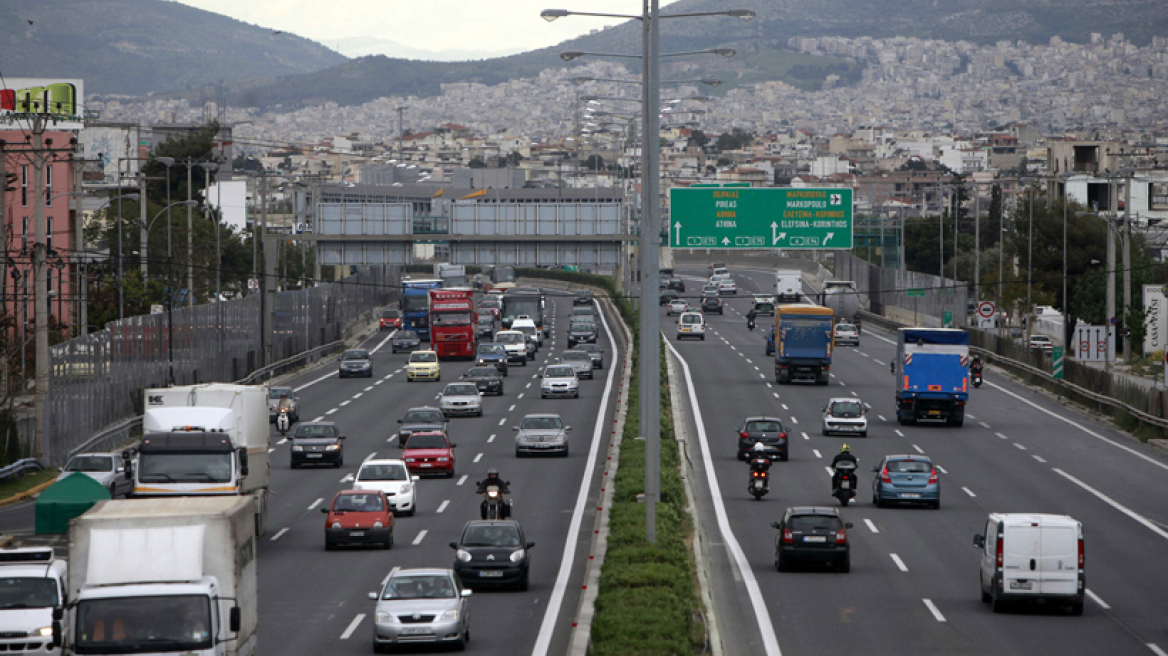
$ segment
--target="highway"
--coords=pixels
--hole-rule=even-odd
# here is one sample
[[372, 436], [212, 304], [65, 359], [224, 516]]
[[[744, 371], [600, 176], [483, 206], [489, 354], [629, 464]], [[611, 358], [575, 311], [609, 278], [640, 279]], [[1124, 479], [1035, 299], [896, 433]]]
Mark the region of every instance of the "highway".
[[[987, 369], [985, 386], [973, 391], [963, 428], [934, 425], [898, 426], [893, 410], [893, 382], [887, 367], [895, 346], [889, 335], [865, 327], [860, 346], [835, 349], [830, 387], [774, 384], [773, 358], [764, 355], [769, 317], [760, 318], [757, 331], [748, 332], [744, 318], [752, 292], [770, 291], [774, 274], [731, 269], [742, 292], [722, 317], [711, 314], [705, 342], [675, 340], [673, 318], [662, 317], [663, 332], [686, 364], [692, 384], [675, 390], [688, 410], [687, 423], [705, 530], [710, 534], [714, 602], [727, 653], [1012, 654], [1062, 653], [1101, 654], [1163, 654], [1168, 644], [1163, 618], [1168, 572], [1157, 563], [1168, 547], [1168, 508], [1162, 502], [1168, 459], [1119, 431]], [[995, 615], [979, 600], [978, 551], [971, 543], [990, 511], [1068, 513], [1084, 523], [1088, 603], [1081, 618], [1041, 606]], [[860, 495], [842, 514], [851, 528], [852, 573], [809, 570], [779, 574], [774, 567], [775, 522], [789, 505], [839, 505], [830, 495], [829, 462], [846, 441], [860, 460]], [[928, 454], [938, 466], [942, 488], [942, 508], [875, 508], [870, 499], [871, 468], [884, 454]], [[771, 494], [758, 502], [746, 493], [747, 466], [735, 458], [736, 426], [746, 415], [773, 414], [783, 418], [791, 437], [791, 459], [771, 467]], [[829, 397], [858, 397], [872, 405], [868, 438], [820, 436], [820, 410]], [[692, 291], [705, 270], [680, 269]], [[718, 528], [720, 510], [727, 530]], [[741, 568], [733, 552], [741, 550]]]

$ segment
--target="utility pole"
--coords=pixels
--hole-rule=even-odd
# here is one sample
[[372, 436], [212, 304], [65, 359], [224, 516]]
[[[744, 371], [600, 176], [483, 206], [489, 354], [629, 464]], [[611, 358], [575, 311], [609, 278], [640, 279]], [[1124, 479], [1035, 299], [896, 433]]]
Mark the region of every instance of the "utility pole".
[[[194, 306], [193, 256], [193, 228], [192, 207], [189, 203], [187, 207], [187, 307]], [[188, 159], [187, 164], [187, 198], [188, 204], [192, 199], [192, 172], [193, 162]]]
[[46, 162], [44, 131], [49, 118], [48, 107], [43, 107], [40, 113], [30, 115], [32, 142], [31, 158], [34, 171], [34, 236], [33, 259], [34, 291], [35, 367], [35, 413], [36, 417], [35, 440], [35, 456], [43, 462], [48, 456], [47, 405], [50, 367], [49, 354], [48, 306], [46, 271], [46, 245], [45, 188], [44, 169]]
[[1119, 228], [1115, 225], [1118, 212], [1118, 199], [1113, 176], [1109, 176], [1108, 196], [1109, 210], [1106, 221], [1107, 227], [1107, 258], [1106, 309], [1107, 324], [1105, 328], [1108, 339], [1108, 351], [1105, 357], [1105, 367], [1109, 372], [1111, 367], [1111, 358], [1115, 337], [1115, 327], [1111, 323], [1115, 316], [1115, 270], [1116, 264], [1115, 241], [1115, 231]]
[[1132, 173], [1128, 170], [1125, 185], [1125, 203], [1123, 227], [1123, 248], [1122, 252], [1123, 268], [1123, 302], [1121, 326], [1124, 326], [1126, 332], [1123, 344], [1123, 356], [1125, 364], [1131, 364], [1131, 335], [1127, 325], [1131, 304], [1131, 195]]
[[[74, 279], [76, 282], [74, 320], [79, 325], [75, 334], [79, 336], [87, 334], [87, 323], [85, 319], [85, 262], [86, 252], [83, 234], [82, 176], [85, 159], [77, 157], [72, 160], [74, 183], [73, 195], [71, 199], [74, 219], [73, 244]], [[0, 225], [4, 217], [0, 214]]]
[[[6, 205], [9, 180], [8, 181], [6, 142], [0, 139], [0, 245], [4, 246], [6, 250], [9, 248], [8, 239]], [[7, 318], [7, 282], [8, 278], [7, 257], [0, 257], [0, 317]], [[4, 391], [8, 390], [9, 378], [5, 368]], [[12, 289], [14, 300], [17, 290], [17, 286], [14, 281]], [[17, 304], [15, 302], [11, 305], [15, 308]]]
[[[974, 293], [974, 300], [981, 301], [980, 281], [980, 190], [976, 182], [974, 184], [974, 192], [975, 208], [974, 212], [975, 226], [975, 262], [974, 283], [973, 287]], [[1000, 296], [1000, 286], [999, 289], [999, 305], [1001, 301]]]
[[656, 542], [656, 505], [659, 499], [660, 419], [659, 318], [651, 283], [658, 276], [659, 243], [657, 214], [659, 203], [657, 193], [658, 107], [659, 95], [655, 78], [655, 65], [658, 52], [657, 35], [658, 0], [643, 0], [642, 83], [644, 119], [642, 185], [642, 217], [640, 239], [640, 264], [639, 389], [640, 403], [639, 430], [646, 444], [645, 463], [644, 500], [646, 508], [646, 539], [651, 545]]
[[396, 109], [398, 116], [398, 126], [399, 130], [398, 145], [398, 167], [401, 167], [403, 162], [403, 143], [404, 139], [403, 118], [403, 111], [408, 108], [405, 106], [398, 106]]
[[147, 182], [145, 173], [140, 167], [137, 179], [140, 197], [139, 200], [141, 231], [140, 256], [143, 288], [145, 289], [148, 271], [148, 228], [147, 217], [148, 209]]

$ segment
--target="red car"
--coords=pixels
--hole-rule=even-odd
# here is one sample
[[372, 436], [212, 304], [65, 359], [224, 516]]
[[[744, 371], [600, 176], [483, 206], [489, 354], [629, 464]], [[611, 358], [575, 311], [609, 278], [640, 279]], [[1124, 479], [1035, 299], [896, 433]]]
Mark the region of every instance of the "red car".
[[330, 551], [343, 544], [374, 544], [386, 549], [392, 548], [394, 517], [391, 506], [383, 492], [375, 490], [346, 490], [338, 493], [330, 505], [320, 510], [327, 515], [325, 526], [325, 548]]
[[480, 300], [478, 307], [479, 310], [490, 310], [494, 316], [495, 319], [500, 319], [502, 302], [495, 298], [487, 297]]
[[400, 310], [392, 309], [386, 309], [381, 312], [379, 330], [383, 331], [385, 330], [398, 329], [402, 329], [402, 315]]
[[443, 474], [449, 478], [453, 478], [455, 474], [455, 459], [453, 449], [457, 446], [450, 442], [445, 433], [435, 431], [413, 433], [408, 439], [404, 447], [402, 458], [411, 474]]

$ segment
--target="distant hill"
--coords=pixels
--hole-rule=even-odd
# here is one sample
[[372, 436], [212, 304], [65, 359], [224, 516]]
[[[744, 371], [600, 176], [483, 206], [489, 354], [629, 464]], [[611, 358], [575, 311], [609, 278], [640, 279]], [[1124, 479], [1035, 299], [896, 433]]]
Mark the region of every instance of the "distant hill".
[[174, 2], [159, 0], [0, 0], [0, 74], [6, 77], [72, 77], [85, 79], [86, 93], [138, 95], [197, 87], [249, 77], [267, 78], [305, 73], [342, 64], [347, 58], [307, 39], [250, 24]]

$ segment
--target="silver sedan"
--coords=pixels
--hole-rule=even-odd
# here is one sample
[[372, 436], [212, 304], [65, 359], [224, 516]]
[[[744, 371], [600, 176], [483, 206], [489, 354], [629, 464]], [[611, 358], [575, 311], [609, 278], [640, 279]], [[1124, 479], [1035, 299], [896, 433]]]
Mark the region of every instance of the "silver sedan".
[[475, 383], [458, 382], [448, 384], [441, 394], [439, 401], [439, 407], [445, 417], [462, 415], [483, 416], [481, 393]]
[[423, 643], [451, 645], [458, 649], [464, 648], [469, 638], [469, 614], [468, 599], [473, 592], [464, 588], [459, 576], [448, 568], [396, 569], [387, 580], [380, 592], [369, 592], [369, 598], [376, 601], [372, 643], [375, 652], [382, 652], [397, 645]]

